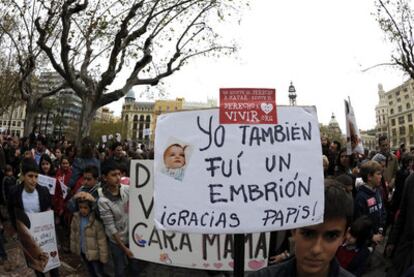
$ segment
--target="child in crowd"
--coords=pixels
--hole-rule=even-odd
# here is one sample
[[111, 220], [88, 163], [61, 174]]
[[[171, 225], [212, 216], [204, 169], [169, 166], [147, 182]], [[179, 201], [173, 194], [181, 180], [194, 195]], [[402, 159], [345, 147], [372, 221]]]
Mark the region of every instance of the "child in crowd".
[[[109, 239], [109, 245], [114, 263], [115, 277], [132, 276], [139, 276], [140, 272], [138, 263], [129, 247], [128, 240], [129, 229], [128, 228], [128, 218], [129, 186], [121, 185], [120, 182], [121, 177], [120, 168], [120, 164], [114, 160], [110, 159], [102, 164], [102, 175], [104, 183], [103, 188], [99, 192], [98, 206], [100, 215], [104, 225], [106, 234]], [[125, 272], [126, 260], [128, 261], [130, 271], [128, 276]]]
[[11, 189], [15, 186], [17, 181], [15, 175], [14, 177], [13, 169], [10, 165], [6, 165], [4, 175], [5, 175], [2, 182], [2, 192], [4, 200], [4, 204], [5, 202], [7, 205], [8, 197], [9, 193]]
[[99, 197], [98, 190], [101, 186], [100, 182], [98, 182], [99, 173], [97, 167], [93, 165], [87, 165], [83, 171], [82, 180], [83, 181], [82, 185], [79, 189], [74, 195], [68, 202], [67, 207], [69, 211], [74, 212], [78, 210], [76, 202], [79, 199], [88, 200], [94, 202], [94, 206], [96, 206], [96, 202]]
[[343, 243], [347, 228], [352, 221], [353, 207], [352, 199], [345, 191], [342, 186], [332, 179], [327, 179], [325, 182], [325, 197], [324, 222], [316, 225], [304, 227], [292, 230], [292, 237], [295, 243], [295, 254], [283, 262], [260, 270], [251, 274], [252, 277], [298, 276], [338, 277], [349, 277], [354, 276], [339, 266], [335, 256], [338, 248]]
[[370, 254], [368, 246], [372, 236], [372, 222], [368, 216], [362, 216], [355, 221], [348, 230], [346, 237], [345, 243], [341, 246], [340, 246], [336, 255], [338, 261], [342, 267], [358, 277], [364, 273], [365, 267]]
[[61, 248], [68, 253], [69, 249], [69, 241], [68, 241], [70, 234], [70, 223], [72, 215], [66, 208], [66, 204], [68, 197], [69, 192], [68, 189], [68, 184], [71, 177], [72, 172], [69, 161], [67, 157], [61, 157], [60, 161], [60, 165], [56, 173], [56, 180], [55, 193], [52, 198], [52, 202], [55, 213], [56, 214], [57, 232]]
[[334, 179], [343, 185], [346, 192], [350, 194], [351, 197], [354, 188], [353, 187], [353, 179], [350, 175], [346, 174], [342, 174], [338, 176]]
[[106, 237], [102, 223], [95, 218], [95, 214], [92, 210], [93, 202], [86, 200], [78, 199], [77, 203], [80, 211], [74, 214], [71, 225], [70, 243], [70, 248], [73, 253], [80, 255], [86, 266], [91, 277], [104, 277], [103, 266], [108, 260], [108, 247]]
[[[16, 218], [20, 215], [25, 215], [29, 213], [37, 213], [46, 211], [51, 209], [51, 199], [49, 191], [46, 187], [41, 186], [37, 184], [39, 169], [37, 164], [33, 158], [22, 160], [22, 183], [16, 186], [10, 191], [8, 205], [8, 209], [11, 222], [14, 228], [17, 230]], [[52, 277], [59, 277], [59, 271], [57, 267], [49, 271], [49, 275]], [[34, 257], [39, 263], [44, 263], [44, 255], [38, 255]], [[47, 276], [43, 272], [36, 270], [35, 271], [36, 276], [41, 277]], [[29, 240], [33, 240], [31, 236], [26, 236]], [[29, 253], [33, 256], [33, 252]], [[19, 240], [22, 240], [21, 236]]]
[[177, 180], [182, 180], [184, 176], [184, 171], [186, 162], [185, 153], [187, 146], [183, 146], [179, 144], [173, 144], [169, 146], [168, 146], [164, 152], [163, 156], [164, 164], [165, 168], [162, 169], [162, 172], [167, 175], [172, 177]]
[[372, 241], [377, 244], [383, 241], [383, 232], [386, 222], [386, 214], [380, 187], [381, 185], [382, 173], [383, 167], [377, 161], [368, 161], [361, 165], [360, 171], [360, 175], [365, 184], [360, 186], [355, 198], [354, 207], [354, 218], [357, 219], [361, 216], [366, 215], [370, 218], [373, 223], [373, 232]]
[[45, 175], [51, 177], [56, 177], [56, 173], [55, 168], [53, 165], [53, 164], [52, 160], [50, 156], [46, 154], [43, 154], [40, 158], [39, 162], [40, 174]]

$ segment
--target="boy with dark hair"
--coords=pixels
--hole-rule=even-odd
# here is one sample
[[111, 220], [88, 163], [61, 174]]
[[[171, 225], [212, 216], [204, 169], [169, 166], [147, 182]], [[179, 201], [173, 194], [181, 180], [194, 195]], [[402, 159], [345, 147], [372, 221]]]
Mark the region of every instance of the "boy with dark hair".
[[76, 212], [78, 209], [76, 202], [79, 199], [88, 200], [94, 203], [94, 211], [96, 204], [98, 197], [99, 199], [98, 189], [102, 186], [98, 180], [99, 174], [99, 170], [96, 166], [92, 165], [87, 165], [83, 171], [83, 184], [71, 199], [67, 202], [67, 207], [70, 212]]
[[324, 222], [318, 225], [308, 226], [292, 230], [292, 237], [295, 243], [295, 256], [282, 263], [263, 269], [250, 275], [252, 277], [296, 276], [341, 277], [351, 277], [353, 275], [341, 268], [335, 258], [336, 253], [338, 248], [343, 242], [347, 228], [352, 220], [353, 210], [352, 199], [346, 192], [341, 185], [331, 179], [325, 179], [325, 197]]
[[360, 169], [360, 175], [364, 183], [360, 187], [356, 195], [354, 205], [354, 218], [356, 219], [363, 215], [367, 215], [373, 222], [373, 232], [372, 241], [379, 244], [384, 238], [382, 234], [386, 223], [386, 214], [380, 189], [382, 174], [382, 167], [377, 161], [368, 161], [363, 164]]
[[362, 216], [353, 222], [346, 235], [346, 240], [342, 246], [338, 250], [336, 256], [341, 266], [356, 276], [362, 276], [365, 270], [366, 264], [368, 260], [370, 253], [368, 246], [371, 240], [372, 236], [371, 229], [372, 231], [372, 222], [368, 216]]
[[[99, 207], [100, 217], [103, 222], [106, 234], [109, 239], [109, 245], [112, 255], [114, 263], [115, 275], [116, 277], [127, 276], [139, 276], [137, 261], [129, 248], [128, 242], [128, 215], [129, 193], [129, 187], [120, 184], [121, 177], [120, 168], [120, 164], [115, 161], [110, 159], [102, 164], [102, 175], [104, 183], [103, 188], [99, 190], [98, 209]], [[127, 258], [130, 270], [130, 275], [125, 274], [126, 262]]]
[[[12, 188], [10, 192], [8, 204], [8, 209], [11, 222], [14, 228], [17, 229], [16, 220], [16, 215], [20, 214], [37, 213], [46, 211], [51, 209], [51, 197], [48, 188], [38, 185], [37, 181], [39, 172], [39, 169], [36, 161], [30, 158], [25, 158], [22, 162], [21, 168], [23, 179], [21, 184]], [[59, 276], [59, 271], [57, 267], [49, 271], [51, 277]], [[45, 277], [44, 273], [35, 270], [36, 276]]]

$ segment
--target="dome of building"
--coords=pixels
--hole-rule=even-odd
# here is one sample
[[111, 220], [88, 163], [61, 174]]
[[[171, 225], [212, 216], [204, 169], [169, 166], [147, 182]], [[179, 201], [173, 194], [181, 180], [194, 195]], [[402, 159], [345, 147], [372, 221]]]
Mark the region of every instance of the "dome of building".
[[329, 123], [329, 126], [332, 127], [339, 127], [339, 123], [338, 123], [334, 114], [333, 112], [331, 118], [331, 119]]
[[131, 88], [127, 94], [125, 98], [125, 101], [132, 102], [134, 102], [136, 98], [135, 97], [135, 93]]

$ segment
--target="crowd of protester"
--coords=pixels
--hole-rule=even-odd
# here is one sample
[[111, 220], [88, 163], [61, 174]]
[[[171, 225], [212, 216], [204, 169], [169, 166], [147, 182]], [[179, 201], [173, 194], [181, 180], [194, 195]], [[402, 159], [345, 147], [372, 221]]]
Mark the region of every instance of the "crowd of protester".
[[[65, 139], [54, 139], [33, 133], [27, 138], [22, 138], [0, 135], [0, 201], [1, 211], [0, 218], [2, 222], [8, 220], [17, 232], [21, 229], [20, 222], [22, 214], [34, 213], [53, 210], [59, 251], [76, 253], [81, 258], [91, 276], [105, 276], [104, 267], [110, 259], [113, 264], [112, 268], [114, 276], [138, 276], [140, 269], [137, 261], [129, 248], [128, 241], [129, 164], [131, 159], [153, 159], [153, 151], [135, 143], [112, 140], [97, 144], [87, 137], [82, 140], [78, 149], [73, 142]], [[6, 271], [11, 271], [15, 266], [14, 261], [9, 260], [4, 247], [3, 224], [0, 224], [0, 262]], [[42, 263], [45, 258], [39, 249], [34, 249], [25, 253], [26, 260], [33, 265]], [[48, 188], [38, 184], [39, 174], [57, 179], [54, 194], [50, 194]], [[49, 276], [59, 276], [59, 267], [48, 271]], [[34, 269], [36, 276], [46, 276], [43, 272]]]
[[[47, 139], [40, 134], [33, 134], [27, 138], [22, 138], [0, 135], [0, 205], [8, 209], [1, 209], [0, 220], [8, 220], [17, 231], [20, 227], [18, 218], [23, 214], [53, 210], [59, 251], [72, 252], [80, 257], [91, 276], [105, 276], [104, 269], [109, 260], [113, 263], [114, 276], [138, 276], [141, 269], [129, 247], [128, 235], [129, 165], [131, 159], [154, 159], [153, 150], [127, 141], [122, 142], [114, 140], [98, 144], [85, 137], [77, 148], [74, 143], [65, 139]], [[254, 276], [278, 276], [308, 270], [328, 265], [327, 276], [361, 276], [370, 269], [370, 261], [381, 243], [384, 250], [381, 254], [392, 262], [387, 269], [387, 276], [407, 276], [414, 271], [414, 218], [409, 211], [414, 211], [414, 201], [410, 201], [414, 194], [414, 154], [406, 150], [403, 144], [394, 154], [386, 137], [379, 137], [377, 151], [349, 154], [339, 141], [330, 142], [325, 136], [321, 140], [323, 168], [325, 179], [325, 220], [322, 226], [274, 233], [279, 237], [278, 248], [271, 244], [270, 267], [265, 271], [256, 272]], [[3, 225], [0, 223], [0, 261], [7, 270], [12, 270], [14, 265], [9, 259], [4, 248]], [[39, 173], [56, 179], [55, 193], [51, 195], [46, 187], [37, 184]], [[328, 245], [338, 244], [328, 250], [312, 250], [317, 243], [311, 244], [312, 240], [317, 240], [320, 232]], [[325, 234], [321, 230], [333, 222], [339, 218], [344, 221], [335, 221], [335, 227], [345, 225], [335, 237]], [[36, 262], [42, 263], [43, 255], [34, 250], [27, 254]], [[59, 267], [49, 271], [49, 276], [59, 276]], [[41, 272], [35, 270], [36, 276], [46, 276]], [[310, 267], [303, 266], [310, 262]]]

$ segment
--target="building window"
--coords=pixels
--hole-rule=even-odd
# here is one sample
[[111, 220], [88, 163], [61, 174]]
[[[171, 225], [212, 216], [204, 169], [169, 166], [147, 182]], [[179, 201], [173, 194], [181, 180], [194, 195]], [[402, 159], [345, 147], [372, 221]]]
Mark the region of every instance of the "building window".
[[400, 95], [400, 91], [397, 91], [396, 94], [396, 96], [399, 96]]
[[400, 116], [399, 118], [398, 116], [398, 122], [400, 125], [405, 123], [404, 116]]
[[402, 112], [402, 106], [398, 106], [398, 112]]
[[410, 98], [409, 97], [409, 95], [407, 94], [403, 97], [406, 99]]
[[410, 135], [413, 134], [414, 131], [413, 126], [414, 125], [409, 125], [409, 133]]
[[405, 130], [405, 126], [401, 126], [399, 129], [399, 132], [401, 136], [406, 134]]
[[397, 102], [401, 102], [401, 98], [397, 98]]
[[18, 128], [19, 127], [21, 127], [21, 122], [19, 120], [17, 123]]
[[410, 140], [409, 138], [410, 142], [410, 145], [413, 145], [414, 143], [414, 136], [410, 136]]
[[407, 103], [406, 105], [406, 109], [410, 109], [411, 107], [410, 103]]
[[392, 95], [388, 95], [388, 99], [392, 99]]
[[412, 122], [412, 114], [408, 114], [407, 116], [407, 120], [408, 122]]
[[394, 127], [392, 130], [392, 135], [395, 136], [396, 136], [396, 129]]
[[391, 126], [395, 126], [396, 121], [395, 121], [394, 117], [392, 120], [391, 118]]
[[390, 109], [390, 113], [391, 115], [395, 112], [394, 111], [393, 109]]
[[390, 106], [393, 105], [393, 101], [390, 101], [389, 104]]

